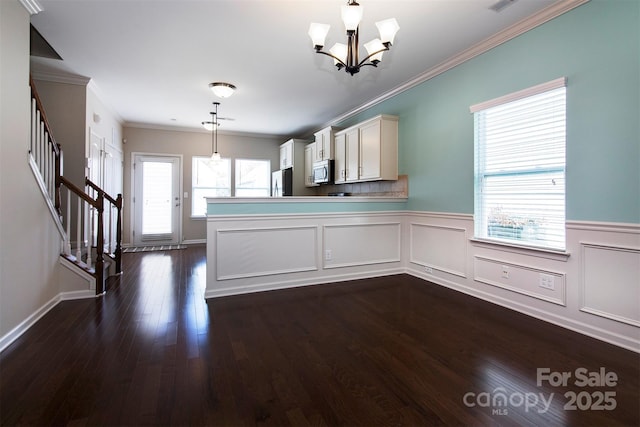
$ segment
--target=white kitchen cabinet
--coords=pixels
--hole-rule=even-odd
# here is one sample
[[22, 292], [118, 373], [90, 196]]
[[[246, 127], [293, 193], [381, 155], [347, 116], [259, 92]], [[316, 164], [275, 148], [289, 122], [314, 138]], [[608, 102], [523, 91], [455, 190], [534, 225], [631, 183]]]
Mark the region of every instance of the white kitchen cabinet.
[[294, 149], [295, 141], [296, 140], [292, 139], [280, 145], [280, 169], [285, 169], [293, 166], [294, 158]]
[[336, 134], [334, 139], [335, 149], [334, 172], [334, 179], [335, 183], [357, 182], [358, 178], [359, 146], [359, 132], [357, 128], [351, 128]]
[[332, 160], [334, 159], [334, 149], [335, 127], [327, 127], [315, 133], [315, 142], [316, 146], [315, 155], [315, 161]]
[[383, 180], [397, 180], [398, 172], [398, 120], [396, 116], [381, 115], [336, 133], [335, 140], [335, 179], [337, 183]]
[[305, 145], [305, 149], [304, 156], [305, 162], [304, 160], [305, 168], [304, 166], [305, 174], [305, 187], [315, 187], [319, 185], [313, 182], [313, 163], [315, 162], [316, 154], [316, 142]]
[[314, 194], [306, 187], [307, 178], [305, 178], [306, 173], [305, 162], [305, 148], [309, 143], [309, 141], [298, 139], [291, 139], [280, 145], [280, 169], [285, 169], [292, 168], [292, 188], [294, 197], [295, 196]]

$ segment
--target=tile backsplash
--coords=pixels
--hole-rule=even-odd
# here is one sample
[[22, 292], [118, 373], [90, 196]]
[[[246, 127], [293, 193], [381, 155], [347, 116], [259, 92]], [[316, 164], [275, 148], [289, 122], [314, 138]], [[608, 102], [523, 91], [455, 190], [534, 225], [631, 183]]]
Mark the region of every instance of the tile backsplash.
[[397, 181], [378, 181], [338, 184], [321, 185], [316, 190], [318, 196], [325, 196], [331, 193], [348, 193], [352, 196], [387, 197], [400, 197], [404, 198], [408, 197], [408, 179], [407, 175], [399, 175]]

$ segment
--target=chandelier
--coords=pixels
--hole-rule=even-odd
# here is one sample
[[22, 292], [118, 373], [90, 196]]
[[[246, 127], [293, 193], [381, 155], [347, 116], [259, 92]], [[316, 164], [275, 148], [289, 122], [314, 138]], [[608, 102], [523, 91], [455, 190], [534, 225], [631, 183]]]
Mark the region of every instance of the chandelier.
[[214, 107], [214, 111], [209, 113], [213, 116], [211, 121], [202, 122], [203, 127], [211, 132], [211, 147], [212, 145], [211, 152], [212, 150], [211, 160], [220, 160], [221, 156], [218, 152], [217, 142], [217, 130], [219, 126], [218, 117], [218, 106], [221, 104], [218, 102], [213, 102]]
[[345, 68], [346, 72], [352, 75], [359, 72], [361, 67], [369, 65], [376, 67], [381, 60], [384, 51], [389, 51], [399, 27], [395, 18], [386, 19], [375, 23], [381, 37], [364, 44], [368, 54], [361, 62], [359, 58], [359, 26], [363, 13], [363, 8], [354, 0], [349, 0], [347, 5], [343, 5], [341, 14], [347, 33], [347, 44], [337, 43], [327, 52], [323, 51], [325, 39], [330, 28], [328, 24], [311, 23], [308, 33], [312, 40], [316, 53], [330, 56], [339, 70]]

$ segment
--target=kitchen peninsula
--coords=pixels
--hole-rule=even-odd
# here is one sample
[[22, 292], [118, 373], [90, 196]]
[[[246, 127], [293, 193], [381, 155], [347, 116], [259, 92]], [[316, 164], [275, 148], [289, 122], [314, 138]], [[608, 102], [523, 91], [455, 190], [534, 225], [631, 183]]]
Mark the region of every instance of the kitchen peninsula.
[[261, 198], [207, 198], [207, 284], [205, 298], [379, 276], [401, 272], [401, 255], [402, 213], [406, 206], [407, 197], [336, 197], [324, 196]]

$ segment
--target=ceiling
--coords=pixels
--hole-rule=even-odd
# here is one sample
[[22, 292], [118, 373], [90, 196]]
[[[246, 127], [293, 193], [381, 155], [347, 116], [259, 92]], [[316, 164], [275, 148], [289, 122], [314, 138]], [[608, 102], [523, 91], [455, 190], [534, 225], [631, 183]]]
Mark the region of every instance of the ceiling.
[[[83, 0], [38, 0], [44, 11], [32, 16], [32, 23], [63, 59], [32, 57], [32, 73], [53, 76], [82, 76], [90, 78], [100, 97], [129, 126], [171, 127], [202, 130], [201, 121], [210, 120], [213, 101], [220, 101], [219, 116], [235, 119], [222, 121], [220, 131], [299, 137], [304, 136], [376, 99], [397, 91], [424, 73], [493, 35], [561, 0], [502, 0], [510, 4], [498, 13], [489, 8], [499, 0], [359, 0], [365, 11], [360, 27], [360, 44], [378, 36], [374, 22], [394, 16], [400, 25], [394, 44], [377, 68], [366, 67], [353, 76], [336, 69], [331, 58], [314, 53], [307, 31], [311, 21], [331, 24], [326, 45], [347, 41], [339, 10], [346, 0]], [[212, 81], [230, 82], [239, 88], [233, 96], [222, 100], [216, 98], [207, 86]]]

